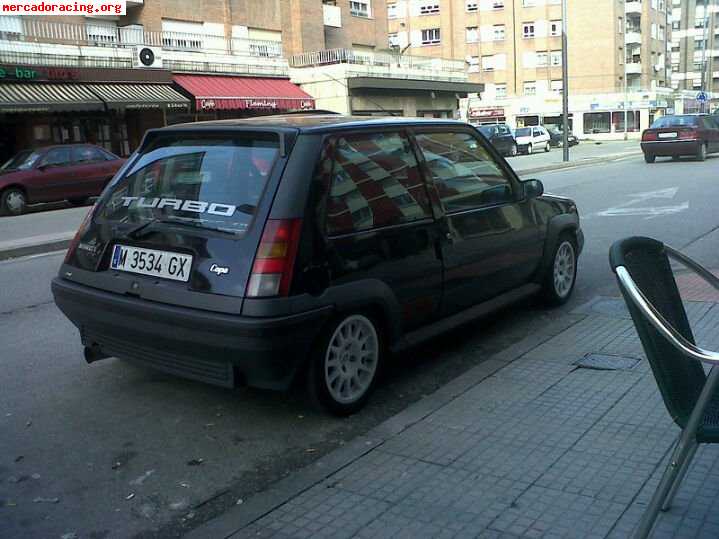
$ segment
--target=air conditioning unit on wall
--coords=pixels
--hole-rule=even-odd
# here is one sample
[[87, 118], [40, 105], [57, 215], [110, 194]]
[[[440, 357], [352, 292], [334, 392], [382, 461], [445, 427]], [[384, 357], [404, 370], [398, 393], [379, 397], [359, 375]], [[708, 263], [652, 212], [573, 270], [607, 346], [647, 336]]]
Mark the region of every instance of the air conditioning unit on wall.
[[134, 48], [133, 61], [133, 67], [142, 69], [147, 68], [163, 68], [162, 52], [161, 49], [152, 47], [142, 46], [138, 46]]

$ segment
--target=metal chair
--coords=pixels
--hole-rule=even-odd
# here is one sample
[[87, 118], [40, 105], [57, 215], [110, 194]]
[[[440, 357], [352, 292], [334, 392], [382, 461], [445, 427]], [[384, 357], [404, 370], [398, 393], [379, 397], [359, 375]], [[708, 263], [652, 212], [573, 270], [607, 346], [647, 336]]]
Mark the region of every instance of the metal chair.
[[[682, 429], [667, 468], [652, 499], [643, 516], [635, 536], [642, 539], [649, 536], [660, 510], [668, 510], [700, 443], [719, 443], [719, 396], [716, 391], [719, 380], [719, 353], [702, 349], [696, 345], [670, 264], [670, 259], [677, 261], [699, 275], [719, 291], [719, 279], [688, 257], [656, 240], [640, 237], [631, 237], [617, 242], [609, 249], [610, 264], [615, 274], [667, 409], [673, 419]], [[706, 375], [701, 362], [712, 365], [710, 373]]]

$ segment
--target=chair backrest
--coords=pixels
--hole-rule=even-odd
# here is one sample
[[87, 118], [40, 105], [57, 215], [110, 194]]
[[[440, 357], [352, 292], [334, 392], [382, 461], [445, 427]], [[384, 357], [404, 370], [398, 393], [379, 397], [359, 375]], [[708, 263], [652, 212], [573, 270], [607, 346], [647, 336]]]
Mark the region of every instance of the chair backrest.
[[[695, 405], [706, 379], [701, 363], [695, 359], [686, 357], [678, 350], [658, 331], [651, 324], [634, 304], [620, 283], [620, 287], [668, 411], [676, 423], [684, 428]], [[610, 264], [613, 270], [623, 265], [645, 297], [662, 316], [688, 341], [695, 342], [663, 242], [648, 238], [632, 237], [617, 242], [610, 248]]]

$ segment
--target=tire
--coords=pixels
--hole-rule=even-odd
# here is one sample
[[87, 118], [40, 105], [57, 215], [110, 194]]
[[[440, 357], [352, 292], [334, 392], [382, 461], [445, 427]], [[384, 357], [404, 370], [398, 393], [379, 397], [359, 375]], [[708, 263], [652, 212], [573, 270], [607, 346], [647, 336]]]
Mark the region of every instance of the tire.
[[696, 156], [696, 160], [699, 161], [705, 161], [707, 156], [707, 147], [706, 143], [702, 143], [697, 150]]
[[87, 204], [89, 200], [89, 197], [83, 197], [79, 198], [74, 198], [68, 199], [68, 201], [71, 205], [76, 206], [82, 206]]
[[366, 403], [376, 383], [384, 354], [383, 339], [381, 329], [371, 316], [359, 313], [338, 316], [318, 340], [310, 361], [308, 377], [308, 390], [310, 398], [317, 407], [338, 416], [347, 416], [360, 410]]
[[645, 152], [644, 157], [644, 159], [646, 163], [654, 163], [656, 159], [656, 156], [651, 154], [646, 154]]
[[533, 153], [533, 147], [531, 143], [529, 144], [528, 144], [526, 152], [528, 156], [529, 155]]
[[548, 141], [545, 146], [545, 152], [550, 152], [551, 149], [550, 144]]
[[571, 296], [576, 283], [577, 265], [577, 246], [576, 241], [572, 235], [568, 233], [563, 233], [559, 238], [553, 252], [551, 264], [547, 271], [542, 284], [543, 288], [543, 295], [546, 302], [551, 305], [557, 306], [566, 303]]
[[20, 215], [25, 212], [27, 205], [27, 198], [25, 193], [22, 189], [15, 187], [11, 187], [2, 192], [0, 199], [0, 214], [5, 215]]
[[518, 154], [518, 149], [516, 144], [513, 144], [511, 147], [510, 152], [510, 156], [514, 157], [515, 156]]
[[680, 160], [680, 156], [676, 155], [675, 155], [671, 157], [672, 161], [678, 161]]

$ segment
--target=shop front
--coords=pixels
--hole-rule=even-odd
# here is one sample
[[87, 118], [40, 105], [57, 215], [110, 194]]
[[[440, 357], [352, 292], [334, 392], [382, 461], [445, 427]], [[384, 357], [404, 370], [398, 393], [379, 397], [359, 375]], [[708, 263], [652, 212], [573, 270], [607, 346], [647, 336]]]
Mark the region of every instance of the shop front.
[[505, 111], [503, 107], [469, 107], [468, 114], [469, 122], [475, 125], [497, 124], [502, 123], [506, 123]]
[[178, 111], [168, 116], [168, 124], [196, 121], [253, 117], [295, 111], [315, 109], [315, 99], [287, 79], [239, 77], [211, 75], [174, 74], [174, 88], [191, 100], [192, 107], [188, 112]]
[[85, 142], [99, 145], [120, 156], [127, 156], [138, 145], [146, 129], [166, 125], [167, 113], [189, 109], [189, 101], [171, 87], [171, 73], [161, 70], [37, 67], [2, 65], [0, 69], [0, 122], [4, 128], [0, 131], [0, 161], [4, 161], [21, 150], [52, 144], [78, 143]]

